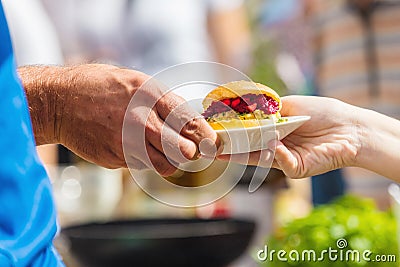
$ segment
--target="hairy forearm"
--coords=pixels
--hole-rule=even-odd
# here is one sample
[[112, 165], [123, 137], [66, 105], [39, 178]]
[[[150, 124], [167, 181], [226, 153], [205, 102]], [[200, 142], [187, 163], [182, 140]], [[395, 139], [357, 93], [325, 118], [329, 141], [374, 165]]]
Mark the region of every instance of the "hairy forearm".
[[359, 125], [360, 133], [360, 138], [361, 148], [356, 160], [356, 166], [358, 166], [375, 172], [391, 179], [398, 181], [400, 181], [400, 121], [378, 113], [373, 111], [359, 108], [355, 114], [360, 114], [357, 123]]
[[64, 86], [68, 85], [68, 80], [71, 75], [67, 75], [70, 69], [65, 67], [49, 66], [27, 66], [17, 69], [27, 96], [29, 108], [34, 134], [37, 145], [56, 143], [58, 143], [59, 130], [59, 126], [57, 117], [60, 116], [63, 109], [63, 101], [64, 95], [60, 94], [65, 90]]

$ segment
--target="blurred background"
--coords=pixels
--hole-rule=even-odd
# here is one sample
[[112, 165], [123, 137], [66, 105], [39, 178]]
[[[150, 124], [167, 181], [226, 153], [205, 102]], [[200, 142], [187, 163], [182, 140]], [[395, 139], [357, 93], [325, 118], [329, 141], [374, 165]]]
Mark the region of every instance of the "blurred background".
[[[18, 65], [37, 64], [76, 64], [93, 62], [114, 64], [136, 69], [151, 75], [173, 65], [195, 60], [220, 62], [234, 67], [248, 75], [254, 81], [263, 83], [275, 89], [282, 96], [292, 94], [318, 95], [334, 97], [349, 103], [373, 109], [400, 120], [400, 0], [214, 0], [67, 0], [3, 0], [12, 35]], [[391, 198], [387, 192], [390, 181], [373, 173], [356, 168], [349, 168], [302, 180], [289, 180], [281, 172], [273, 170], [263, 186], [253, 194], [247, 193], [248, 179], [255, 168], [249, 167], [238, 186], [224, 198], [203, 208], [184, 209], [167, 206], [152, 199], [137, 187], [127, 170], [108, 170], [89, 164], [61, 146], [42, 146], [38, 149], [53, 182], [61, 227], [92, 221], [143, 218], [221, 218], [233, 217], [254, 220], [257, 224], [257, 230], [247, 253], [230, 266], [255, 266], [259, 264], [251, 255], [255, 247], [261, 249], [267, 238], [275, 236], [294, 221], [309, 216], [325, 216], [312, 213], [315, 206], [330, 207], [332, 200], [351, 194], [359, 197], [346, 202], [344, 207], [352, 212], [350, 203], [357, 203], [359, 198], [368, 198], [375, 212], [390, 212]], [[78, 266], [66, 249], [64, 257], [68, 266]], [[343, 216], [330, 223], [347, 225]], [[209, 172], [192, 179], [204, 179]], [[385, 238], [395, 238], [386, 231]], [[332, 226], [328, 223], [322, 226], [327, 229]], [[194, 186], [198, 181], [190, 181]], [[358, 219], [364, 220], [362, 213]], [[324, 243], [316, 246], [324, 247]]]

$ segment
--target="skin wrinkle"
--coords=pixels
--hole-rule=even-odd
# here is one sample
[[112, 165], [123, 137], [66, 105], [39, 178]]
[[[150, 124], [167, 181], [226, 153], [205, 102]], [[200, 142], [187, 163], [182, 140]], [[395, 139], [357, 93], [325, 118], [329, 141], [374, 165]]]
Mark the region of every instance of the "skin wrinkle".
[[182, 130], [185, 134], [198, 136], [199, 132], [200, 126], [197, 122], [197, 119], [194, 118], [187, 122], [185, 126], [184, 126]]
[[[187, 106], [184, 104], [179, 104], [186, 101], [182, 98], [171, 98], [169, 94], [165, 96], [168, 97], [168, 101], [164, 100], [163, 101], [159, 100], [156, 105], [156, 107], [159, 112], [159, 116], [165, 120], [169, 125], [177, 131], [183, 132], [189, 126], [185, 124], [190, 122], [196, 114], [190, 111], [186, 110]], [[165, 114], [164, 110], [171, 110], [171, 113]], [[177, 99], [181, 99], [178, 102]]]
[[[163, 126], [169, 128], [165, 130], [161, 130], [163, 140], [159, 140], [161, 141], [162, 148], [166, 153], [167, 157], [170, 151], [172, 151], [174, 157], [172, 158], [181, 163], [182, 163], [186, 162], [191, 159], [195, 156], [197, 151], [197, 147], [193, 145], [193, 143], [181, 136], [177, 135], [176, 134], [177, 140], [168, 140], [167, 139], [167, 143], [165, 137], [167, 135], [162, 133], [167, 130], [170, 134], [166, 137], [172, 138], [171, 134], [174, 130], [167, 125]], [[176, 145], [176, 141], [179, 143], [177, 144]]]
[[[364, 151], [367, 151], [367, 148], [364, 147], [364, 142], [360, 141], [360, 146], [358, 152], [355, 157], [355, 159], [354, 166], [358, 166], [356, 163], [361, 161], [359, 160], [362, 156]], [[360, 140], [364, 140], [367, 139], [368, 133], [366, 132], [371, 131], [367, 128], [364, 128], [360, 126], [359, 134], [359, 138]], [[376, 150], [375, 146], [375, 142], [371, 142], [370, 146], [373, 151]]]
[[[365, 135], [363, 128], [358, 120], [355, 120], [352, 125], [353, 125], [353, 130], [355, 134], [353, 135], [354, 137], [354, 141], [352, 142], [359, 145], [357, 146], [356, 144], [355, 148], [353, 160], [351, 162], [351, 166], [357, 166], [358, 158], [363, 150], [363, 144], [362, 139]], [[367, 128], [364, 129], [367, 130]]]
[[[51, 90], [52, 86], [51, 81], [54, 80], [55, 82], [55, 96], [53, 99], [55, 115], [55, 131], [54, 135], [58, 143], [63, 143], [64, 136], [62, 135], [62, 131], [64, 123], [65, 116], [68, 121], [69, 110], [65, 108], [73, 97], [72, 98], [71, 92], [75, 90], [76, 85], [80, 75], [79, 71], [73, 75], [73, 71], [72, 67], [61, 70], [61, 74], [55, 75], [56, 77], [49, 78], [46, 88], [50, 88], [47, 90]], [[62, 79], [63, 76], [66, 81], [66, 88], [63, 88], [64, 82]]]
[[[294, 157], [298, 159], [296, 165], [298, 165], [296, 169], [298, 169], [298, 171], [297, 175], [304, 175], [306, 172], [305, 164], [304, 163], [304, 159], [303, 161], [300, 155], [302, 154], [298, 151], [300, 150], [295, 146], [291, 145], [293, 146], [291, 147], [294, 152]], [[305, 153], [305, 158], [310, 157], [311, 157], [311, 155], [310, 151], [306, 149], [307, 153]], [[298, 167], [299, 166], [301, 167]]]
[[53, 108], [55, 116], [53, 125], [54, 137], [57, 143], [60, 143], [61, 141], [61, 128], [63, 124], [63, 114], [62, 110], [64, 109], [62, 106], [61, 110], [58, 103], [61, 96], [57, 89], [55, 96], [56, 97], [52, 99], [51, 103], [54, 107]]

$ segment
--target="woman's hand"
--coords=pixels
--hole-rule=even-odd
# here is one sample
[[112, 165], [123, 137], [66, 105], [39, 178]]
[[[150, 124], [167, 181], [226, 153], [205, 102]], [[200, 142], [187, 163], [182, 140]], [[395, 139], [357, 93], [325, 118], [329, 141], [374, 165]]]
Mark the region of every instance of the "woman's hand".
[[248, 158], [241, 155], [219, 156], [220, 159], [238, 161], [243, 164], [256, 165], [262, 166], [266, 163], [271, 162], [268, 158], [272, 156], [275, 148], [275, 157], [272, 166], [273, 167], [283, 170], [288, 177], [297, 178], [306, 177], [322, 173], [342, 167], [355, 165], [357, 155], [361, 147], [359, 136], [360, 128], [357, 124], [353, 112], [357, 112], [357, 108], [334, 99], [321, 97], [299, 96], [289, 96], [282, 98], [283, 109], [281, 111], [282, 116], [308, 115], [312, 118], [284, 139], [270, 144], [271, 151], [256, 152], [250, 153], [248, 161], [244, 162], [243, 159]]
[[[281, 141], [271, 144], [271, 150], [266, 150], [243, 155], [219, 156], [220, 159], [231, 160], [246, 164], [264, 166], [271, 162], [270, 158], [274, 155], [273, 167], [281, 169], [288, 177], [299, 178], [315, 175], [346, 166], [354, 166], [368, 169], [393, 180], [400, 181], [400, 121], [368, 109], [359, 108], [331, 98], [303, 96], [290, 96], [282, 98], [283, 108], [281, 112], [283, 116], [306, 115], [312, 116], [310, 120]], [[244, 160], [248, 155], [250, 160]], [[275, 154], [271, 151], [275, 150]]]

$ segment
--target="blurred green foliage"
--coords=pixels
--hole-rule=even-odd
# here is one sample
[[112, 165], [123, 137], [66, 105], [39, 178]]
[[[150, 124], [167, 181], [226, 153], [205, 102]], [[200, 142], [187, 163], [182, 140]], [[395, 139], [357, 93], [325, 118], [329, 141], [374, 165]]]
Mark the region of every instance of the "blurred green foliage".
[[[317, 259], [322, 251], [329, 248], [338, 249], [337, 240], [344, 238], [347, 242], [347, 247], [343, 249], [343, 252], [350, 250], [358, 250], [361, 256], [363, 251], [368, 250], [372, 252], [370, 259], [374, 259], [376, 255], [396, 255], [396, 260], [398, 260], [398, 245], [396, 231], [396, 221], [391, 213], [379, 211], [372, 200], [359, 198], [354, 196], [344, 196], [330, 204], [323, 205], [314, 209], [307, 217], [295, 220], [280, 229], [272, 236], [267, 241], [268, 249], [278, 251], [282, 249], [288, 253], [293, 250], [300, 252], [311, 249], [317, 252]], [[286, 266], [297, 266], [301, 267], [322, 266], [332, 267], [341, 266], [366, 266], [364, 267], [381, 266], [389, 267], [400, 266], [395, 262], [380, 262], [352, 261], [330, 261], [326, 254], [324, 260], [319, 262], [295, 261], [291, 262], [288, 256], [288, 262], [281, 262], [275, 257], [273, 262], [267, 261], [261, 263], [261, 266], [277, 267]]]
[[273, 35], [260, 27], [260, 8], [263, 2], [262, 0], [249, 0], [244, 2], [246, 7], [250, 25], [252, 49], [251, 50], [252, 62], [248, 74], [252, 80], [266, 85], [272, 88], [280, 95], [284, 95], [287, 90], [287, 88], [285, 84], [279, 76], [276, 70], [275, 60], [279, 50], [278, 45]]
[[272, 40], [268, 40], [259, 36], [258, 38], [254, 38], [253, 43], [254, 47], [252, 52], [253, 54], [252, 58], [253, 58], [252, 64], [249, 73], [249, 75], [252, 80], [266, 85], [272, 88], [280, 95], [284, 95], [287, 89], [285, 84], [279, 76], [276, 70], [275, 57], [278, 52], [276, 45]]

